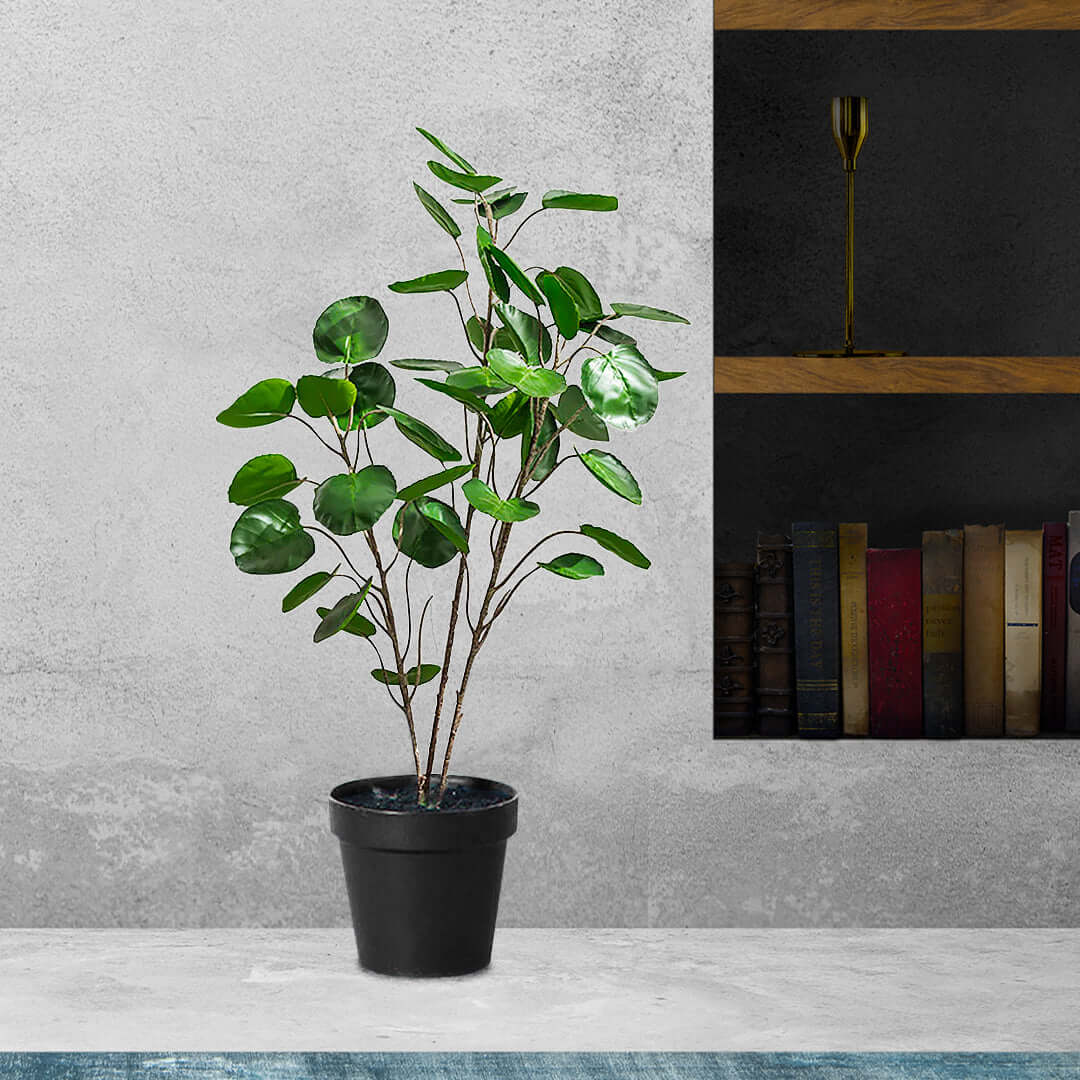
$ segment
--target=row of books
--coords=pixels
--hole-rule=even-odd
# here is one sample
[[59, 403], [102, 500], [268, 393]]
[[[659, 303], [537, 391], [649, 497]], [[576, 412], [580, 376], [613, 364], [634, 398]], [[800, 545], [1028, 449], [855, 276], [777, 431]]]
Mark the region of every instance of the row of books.
[[833, 737], [937, 738], [1080, 733], [1080, 511], [1070, 511], [1067, 523], [1044, 523], [1042, 530], [1011, 530], [1002, 525], [974, 525], [922, 533], [922, 549], [869, 548], [866, 523], [796, 522], [787, 535], [758, 533], [756, 563], [715, 564], [715, 737], [738, 735]]

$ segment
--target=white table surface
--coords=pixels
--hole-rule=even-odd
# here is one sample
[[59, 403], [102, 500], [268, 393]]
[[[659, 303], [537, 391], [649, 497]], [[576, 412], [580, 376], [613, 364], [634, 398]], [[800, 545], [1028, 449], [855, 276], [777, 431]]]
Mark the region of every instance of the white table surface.
[[251, 1051], [658, 1050], [1080, 1050], [1080, 930], [596, 930], [510, 929], [498, 931], [492, 967], [479, 975], [443, 980], [401, 980], [360, 972], [350, 930], [38, 930], [0, 930], [0, 1050], [247, 1050]]

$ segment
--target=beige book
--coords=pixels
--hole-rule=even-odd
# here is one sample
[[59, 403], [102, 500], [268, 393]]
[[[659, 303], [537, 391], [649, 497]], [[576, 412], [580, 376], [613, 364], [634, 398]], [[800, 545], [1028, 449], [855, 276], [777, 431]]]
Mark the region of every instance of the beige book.
[[1016, 737], [1038, 734], [1041, 708], [1041, 658], [1042, 530], [1007, 530], [1005, 545], [1005, 733]]
[[840, 604], [842, 713], [844, 735], [869, 735], [869, 694], [866, 563], [867, 527], [866, 523], [841, 523], [838, 527], [838, 553]]
[[970, 737], [1000, 736], [1004, 733], [1004, 546], [1005, 529], [1003, 525], [966, 525], [964, 529], [963, 586], [963, 620], [965, 733]]

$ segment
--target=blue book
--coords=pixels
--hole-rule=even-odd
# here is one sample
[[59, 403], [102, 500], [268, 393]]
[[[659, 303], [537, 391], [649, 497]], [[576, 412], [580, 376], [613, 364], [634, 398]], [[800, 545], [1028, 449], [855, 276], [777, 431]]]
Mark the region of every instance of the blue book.
[[840, 705], [840, 682], [839, 587], [836, 526], [830, 523], [797, 522], [792, 525], [794, 599], [796, 695], [798, 731], [803, 737], [838, 737], [842, 732]]

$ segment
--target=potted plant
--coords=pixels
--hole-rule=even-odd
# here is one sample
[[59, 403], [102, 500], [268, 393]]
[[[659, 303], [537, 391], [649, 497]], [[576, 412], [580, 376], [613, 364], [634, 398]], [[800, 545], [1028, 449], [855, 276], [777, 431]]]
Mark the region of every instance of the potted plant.
[[[413, 188], [423, 208], [452, 241], [461, 265], [392, 283], [393, 294], [448, 293], [464, 331], [459, 358], [393, 359], [389, 366], [409, 374], [431, 403], [458, 415], [435, 428], [399, 400], [395, 376], [378, 360], [388, 336], [388, 319], [378, 300], [362, 295], [336, 300], [319, 315], [312, 337], [319, 373], [261, 380], [216, 417], [228, 427], [251, 428], [287, 420], [302, 423], [336, 459], [334, 472], [320, 482], [301, 474], [285, 455], [263, 452], [240, 467], [227, 490], [230, 501], [243, 507], [229, 544], [238, 569], [251, 574], [291, 574], [326, 546], [325, 566], [294, 584], [280, 604], [289, 613], [335, 583], [348, 589], [317, 610], [316, 644], [342, 632], [362, 639], [375, 659], [371, 692], [385, 695], [404, 719], [413, 758], [409, 774], [349, 781], [330, 795], [331, 827], [339, 838], [361, 965], [374, 971], [419, 975], [459, 974], [489, 963], [506, 842], [516, 827], [517, 795], [507, 784], [450, 773], [452, 758], [477, 657], [519, 589], [536, 574], [576, 583], [605, 574], [595, 555], [603, 550], [634, 567], [648, 569], [650, 560], [630, 541], [603, 525], [561, 523], [517, 545], [519, 526], [542, 515], [536, 496], [556, 473], [565, 478], [573, 470], [632, 505], [643, 499], [630, 469], [607, 449], [609, 433], [633, 430], [654, 416], [660, 383], [683, 374], [653, 368], [633, 338], [612, 324], [634, 319], [686, 323], [678, 314], [634, 303], [604, 303], [585, 275], [572, 267], [517, 259], [517, 234], [532, 217], [547, 211], [607, 212], [618, 208], [616, 197], [552, 190], [512, 228], [527, 195], [476, 169], [432, 134], [417, 128], [446, 160], [426, 163], [475, 226], [475, 272], [470, 272], [459, 223], [444, 204], [417, 183]], [[435, 460], [430, 475], [400, 475], [400, 436]], [[287, 497], [307, 483], [314, 487], [309, 513]], [[446, 618], [436, 635], [431, 605], [441, 588]], [[422, 604], [414, 601], [412, 591], [424, 576], [435, 582]], [[552, 540], [579, 538], [568, 551]]]

